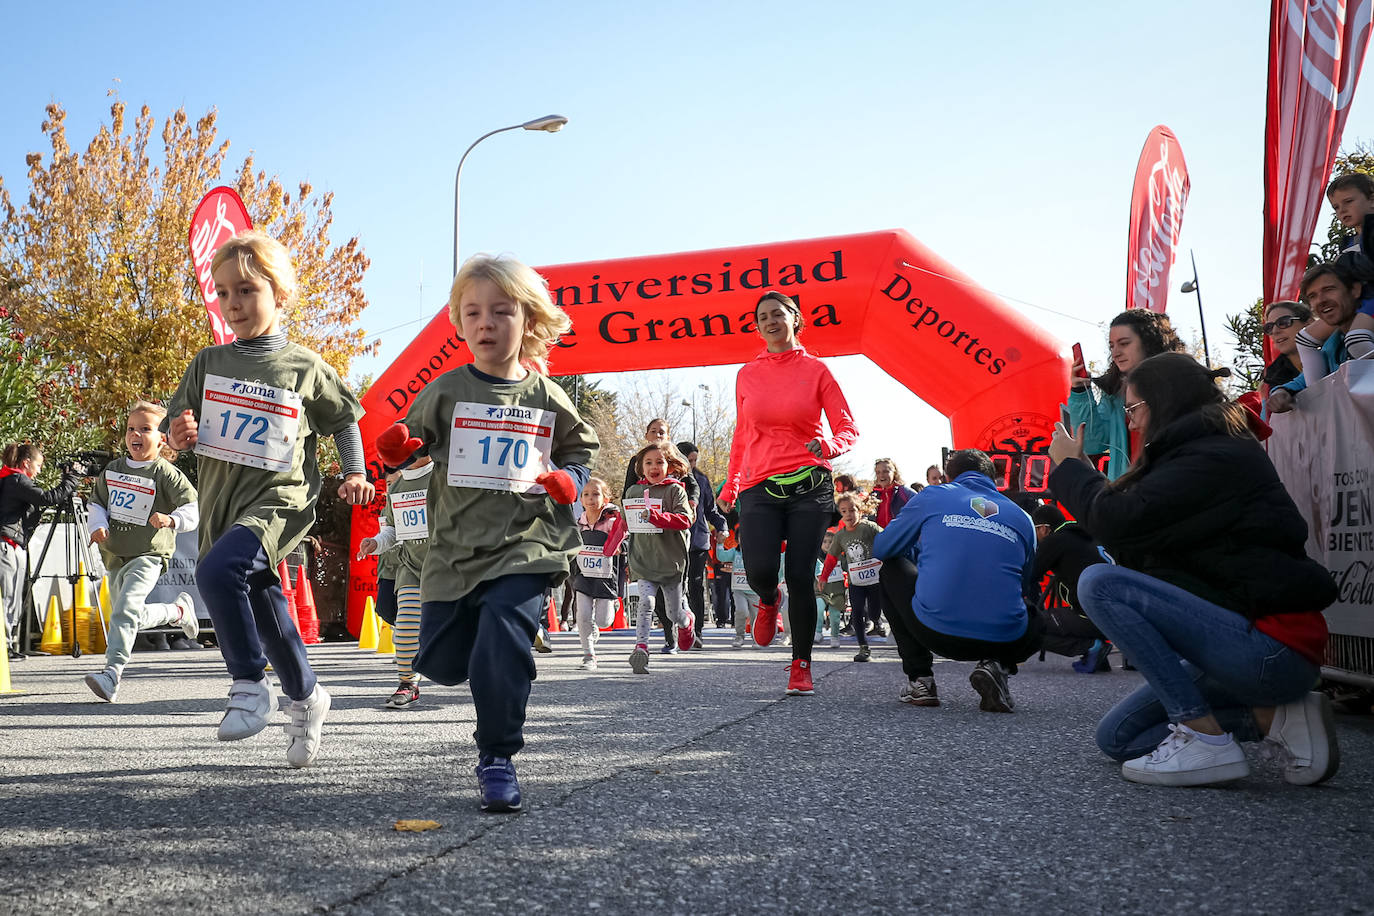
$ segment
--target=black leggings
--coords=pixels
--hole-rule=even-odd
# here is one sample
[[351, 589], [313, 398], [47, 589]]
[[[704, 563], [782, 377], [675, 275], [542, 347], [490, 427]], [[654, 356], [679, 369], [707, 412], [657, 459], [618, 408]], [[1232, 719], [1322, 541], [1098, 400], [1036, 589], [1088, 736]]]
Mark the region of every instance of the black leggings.
[[741, 492], [739, 499], [739, 544], [750, 587], [765, 602], [777, 603], [781, 545], [786, 542], [785, 567], [782, 571], [788, 587], [793, 658], [810, 661], [817, 617], [815, 597], [816, 558], [834, 507], [834, 491], [828, 471], [819, 484], [805, 493], [778, 498], [765, 493], [762, 484]]

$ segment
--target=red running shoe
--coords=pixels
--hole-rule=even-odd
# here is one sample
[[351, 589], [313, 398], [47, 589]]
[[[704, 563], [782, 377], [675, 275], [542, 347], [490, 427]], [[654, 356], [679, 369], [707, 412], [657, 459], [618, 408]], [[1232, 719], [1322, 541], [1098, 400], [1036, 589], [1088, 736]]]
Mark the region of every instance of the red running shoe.
[[760, 601], [752, 628], [752, 635], [757, 645], [764, 647], [770, 646], [777, 634], [779, 618], [779, 606], [777, 602], [770, 605]]
[[815, 694], [810, 667], [811, 663], [807, 660], [799, 659], [794, 659], [791, 664], [789, 680], [786, 692], [787, 695], [803, 695], [807, 696]]
[[692, 649], [695, 641], [695, 618], [691, 611], [686, 612], [687, 619], [686, 623], [677, 627], [676, 636], [676, 641], [678, 649], [685, 652]]

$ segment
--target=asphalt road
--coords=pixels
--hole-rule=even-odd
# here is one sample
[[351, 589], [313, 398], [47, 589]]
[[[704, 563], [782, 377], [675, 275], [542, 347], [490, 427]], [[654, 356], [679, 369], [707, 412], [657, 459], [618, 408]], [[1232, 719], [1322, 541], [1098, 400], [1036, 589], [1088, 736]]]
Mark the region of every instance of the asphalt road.
[[[18, 694], [0, 700], [0, 913], [554, 913], [953, 912], [1374, 913], [1374, 719], [1338, 716], [1343, 766], [1331, 783], [1314, 789], [1288, 786], [1273, 765], [1252, 756], [1253, 775], [1227, 788], [1182, 790], [1132, 786], [1091, 744], [1100, 712], [1141, 682], [1135, 673], [1077, 676], [1062, 657], [1028, 663], [1012, 681], [1015, 715], [980, 713], [964, 662], [937, 664], [943, 708], [919, 710], [896, 702], [901, 675], [893, 649], [879, 648], [869, 664], [852, 663], [853, 647], [816, 650], [816, 696], [784, 698], [788, 649], [731, 650], [727, 632], [708, 629], [708, 650], [677, 657], [654, 656], [648, 677], [630, 673], [627, 634], [603, 638], [601, 671], [581, 673], [575, 635], [558, 634], [554, 655], [539, 655], [524, 752], [516, 758], [529, 810], [516, 816], [481, 815], [476, 805], [472, 706], [466, 689], [424, 686], [420, 705], [400, 712], [381, 707], [394, 682], [391, 660], [342, 645], [311, 647], [311, 659], [335, 700], [318, 763], [300, 772], [285, 765], [285, 739], [278, 725], [245, 742], [219, 743], [214, 735], [229, 682], [215, 650], [135, 654], [116, 705], [96, 702], [80, 680], [100, 659], [32, 658], [11, 667]], [[438, 830], [403, 834], [391, 828], [399, 818], [437, 820]]]

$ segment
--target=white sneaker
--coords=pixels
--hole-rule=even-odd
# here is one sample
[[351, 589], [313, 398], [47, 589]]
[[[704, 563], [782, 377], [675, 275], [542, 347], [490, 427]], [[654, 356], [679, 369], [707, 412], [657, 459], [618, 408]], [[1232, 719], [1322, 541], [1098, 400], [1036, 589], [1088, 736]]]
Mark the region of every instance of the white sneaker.
[[119, 681], [119, 677], [108, 668], [96, 673], [85, 675], [84, 681], [87, 687], [98, 697], [108, 702], [114, 702], [117, 696]]
[[331, 706], [331, 696], [318, 682], [310, 696], [304, 700], [293, 700], [288, 707], [289, 722], [283, 727], [288, 738], [287, 759], [291, 766], [298, 768], [308, 766], [314, 759], [319, 749], [323, 724]]
[[185, 592], [180, 592], [174, 603], [182, 610], [182, 616], [177, 622], [181, 627], [187, 639], [194, 640], [199, 636], [200, 628], [193, 597]]
[[1340, 760], [1331, 705], [1327, 697], [1319, 692], [1310, 692], [1300, 700], [1276, 708], [1273, 721], [1264, 742], [1281, 748], [1287, 760], [1284, 775], [1285, 781], [1297, 785], [1315, 785], [1328, 779], [1336, 773]]
[[1249, 768], [1242, 750], [1228, 733], [1225, 745], [1214, 745], [1202, 740], [1194, 730], [1182, 724], [1170, 724], [1170, 735], [1150, 754], [1122, 763], [1122, 776], [1129, 781], [1162, 786], [1195, 786], [1215, 784], [1243, 778], [1249, 774]]
[[586, 655], [579, 666], [579, 670], [597, 670], [598, 666], [596, 657], [593, 655]]
[[240, 740], [258, 734], [268, 723], [268, 718], [276, 706], [275, 696], [269, 683], [265, 677], [257, 681], [242, 679], [233, 681], [226, 710], [218, 729], [218, 739], [222, 741]]
[[736, 634], [732, 642], [732, 648], [737, 649], [742, 648], [745, 643], [745, 636]]
[[841, 647], [841, 641], [839, 637], [835, 636], [831, 636], [828, 643], [829, 647], [833, 649], [837, 649]]

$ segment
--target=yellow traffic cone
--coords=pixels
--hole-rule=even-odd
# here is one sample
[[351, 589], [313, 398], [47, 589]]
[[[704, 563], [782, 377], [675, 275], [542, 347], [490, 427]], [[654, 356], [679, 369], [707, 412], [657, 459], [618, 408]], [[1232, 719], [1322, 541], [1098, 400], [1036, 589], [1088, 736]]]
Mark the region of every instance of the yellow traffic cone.
[[[23, 692], [12, 688], [9, 667], [9, 639], [7, 619], [4, 614], [0, 612], [0, 637], [4, 637], [0, 644], [0, 695], [7, 694], [16, 694]], [[0, 602], [1, 607], [4, 602]]]
[[366, 600], [364, 613], [359, 636], [359, 648], [365, 650], [376, 650], [379, 642], [379, 622], [375, 612], [374, 600], [370, 595]]
[[384, 621], [380, 621], [380, 632], [377, 650], [377, 654], [390, 655], [394, 655], [396, 650], [393, 639], [393, 627]]
[[92, 653], [101, 653], [105, 651], [104, 629], [100, 618], [91, 604], [89, 591], [87, 585], [87, 573], [84, 563], [79, 563], [77, 580], [73, 587], [74, 602], [73, 611], [76, 623], [74, 636], [78, 641], [83, 652]]
[[111, 618], [112, 608], [107, 575], [102, 578], [99, 587], [97, 600], [100, 607], [102, 616], [107, 628]]
[[69, 650], [64, 641], [61, 623], [61, 609], [56, 594], [51, 594], [44, 622], [43, 632], [39, 647], [41, 652], [51, 655], [64, 654]]

